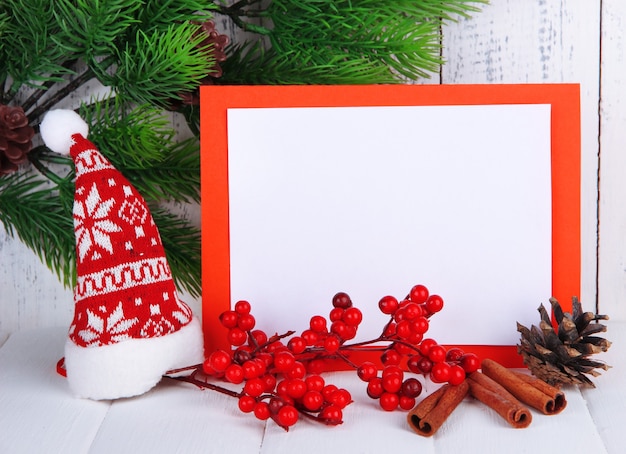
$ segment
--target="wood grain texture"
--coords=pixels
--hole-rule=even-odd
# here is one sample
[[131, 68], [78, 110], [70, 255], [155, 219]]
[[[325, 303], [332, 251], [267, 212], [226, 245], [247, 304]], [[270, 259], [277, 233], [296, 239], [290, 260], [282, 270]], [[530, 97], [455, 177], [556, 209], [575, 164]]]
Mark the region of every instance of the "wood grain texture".
[[64, 379], [56, 373], [56, 362], [63, 354], [63, 347], [65, 340], [65, 330], [57, 328], [47, 328], [34, 331], [25, 331], [28, 335], [15, 334], [10, 337], [0, 350], [0, 453], [32, 453], [39, 452], [62, 453], [83, 453], [87, 452], [110, 407], [110, 401], [97, 402], [73, 398]]
[[601, 106], [601, 126], [600, 143], [601, 147], [600, 172], [600, 216], [599, 229], [600, 233], [599, 258], [599, 296], [602, 311], [608, 314], [615, 320], [626, 320], [626, 138], [625, 134], [626, 116], [626, 90], [624, 86], [624, 74], [626, 74], [626, 38], [624, 34], [626, 27], [626, 2], [619, 0], [604, 0], [603, 4], [602, 25], [602, 64], [600, 69], [602, 77]]
[[[326, 381], [350, 390], [354, 402], [344, 410], [344, 423], [336, 427], [327, 427], [302, 419], [287, 433], [271, 421], [263, 422], [238, 410], [236, 399], [211, 391], [202, 391], [190, 385], [172, 381], [164, 381], [148, 393], [134, 398], [97, 402], [72, 397], [64, 379], [56, 374], [54, 366], [61, 353], [67, 333], [61, 328], [26, 330], [13, 334], [0, 350], [0, 453], [35, 453], [33, 452], [90, 454], [109, 453], [231, 453], [329, 453], [440, 453], [456, 452], [473, 453], [538, 453], [549, 452], [622, 454], [623, 450], [622, 433], [625, 420], [626, 390], [624, 386], [626, 359], [623, 346], [626, 341], [626, 323], [611, 323], [608, 333], [614, 342], [613, 349], [601, 356], [615, 367], [595, 380], [598, 388], [581, 392], [575, 387], [565, 387], [568, 405], [562, 413], [549, 417], [533, 410], [533, 422], [527, 429], [513, 429], [491, 409], [469, 397], [462, 402], [433, 437], [420, 437], [407, 426], [406, 412], [384, 412], [365, 392], [366, 386], [353, 371], [324, 374]], [[438, 386], [426, 381], [422, 399]]]

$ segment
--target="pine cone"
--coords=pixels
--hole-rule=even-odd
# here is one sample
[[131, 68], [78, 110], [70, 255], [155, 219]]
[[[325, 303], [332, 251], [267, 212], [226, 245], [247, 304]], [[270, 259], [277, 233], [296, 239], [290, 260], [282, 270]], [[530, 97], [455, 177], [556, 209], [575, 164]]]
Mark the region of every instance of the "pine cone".
[[34, 135], [34, 129], [28, 125], [28, 119], [21, 107], [17, 106], [9, 106], [0, 104], [0, 176], [8, 174], [17, 170], [19, 164], [25, 162], [27, 158], [27, 153], [32, 149], [32, 138]]
[[517, 329], [521, 334], [520, 344], [517, 348], [518, 353], [522, 355], [525, 364], [535, 376], [554, 386], [565, 384], [574, 384], [589, 387], [596, 387], [586, 375], [597, 377], [601, 374], [595, 369], [608, 370], [609, 366], [602, 362], [589, 359], [590, 355], [607, 351], [611, 344], [606, 339], [593, 335], [607, 330], [606, 325], [590, 322], [601, 320], [608, 320], [608, 316], [595, 314], [591, 312], [583, 312], [581, 304], [577, 297], [573, 297], [573, 314], [564, 313], [558, 301], [554, 298], [549, 299], [558, 328], [556, 332], [553, 326], [550, 317], [542, 303], [538, 309], [541, 317], [539, 327], [533, 325], [529, 329], [517, 322]]

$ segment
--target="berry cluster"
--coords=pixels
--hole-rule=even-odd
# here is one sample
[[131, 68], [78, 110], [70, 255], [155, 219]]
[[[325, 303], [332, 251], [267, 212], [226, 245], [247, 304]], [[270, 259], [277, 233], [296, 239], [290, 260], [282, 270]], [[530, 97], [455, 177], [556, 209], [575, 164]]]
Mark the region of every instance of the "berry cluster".
[[234, 350], [230, 352], [219, 350], [213, 351], [203, 364], [203, 371], [208, 375], [224, 379], [233, 384], [245, 383], [238, 397], [240, 411], [247, 413], [252, 413], [260, 420], [272, 418], [277, 424], [286, 429], [296, 423], [300, 413], [331, 426], [342, 422], [344, 408], [352, 402], [351, 393], [332, 384], [326, 384], [320, 373], [323, 360], [316, 360], [317, 354], [306, 355], [307, 349], [312, 346], [322, 347], [327, 353], [335, 353], [344, 341], [356, 335], [356, 328], [350, 329], [361, 321], [361, 313], [340, 308], [344, 301], [340, 293], [334, 298], [339, 304], [334, 308], [342, 311], [341, 324], [338, 319], [330, 327], [337, 326], [339, 334], [326, 330], [326, 321], [323, 317], [315, 316], [311, 318], [310, 327], [299, 336], [292, 336], [285, 345], [284, 338], [291, 336], [293, 331], [281, 336], [276, 335], [269, 337], [263, 330], [255, 329], [255, 319], [250, 312], [251, 308], [248, 302], [240, 301], [235, 304], [234, 309], [221, 314], [220, 321], [228, 330], [227, 337]]
[[[309, 326], [298, 335], [293, 331], [270, 336], [257, 326], [248, 301], [238, 301], [233, 308], [220, 314], [220, 322], [227, 330], [227, 338], [232, 350], [215, 350], [192, 375], [181, 379], [205, 388], [210, 388], [236, 397], [241, 411], [254, 414], [258, 419], [266, 420], [270, 418], [286, 430], [297, 422], [301, 415], [328, 425], [336, 425], [342, 422], [344, 408], [352, 402], [350, 392], [327, 383], [321, 375], [330, 360], [341, 360], [356, 370], [359, 378], [367, 383], [367, 395], [379, 401], [380, 407], [387, 411], [398, 409], [409, 410], [415, 406], [417, 397], [422, 393], [422, 384], [414, 375], [428, 376], [432, 382], [459, 385], [468, 374], [478, 369], [480, 359], [474, 354], [464, 352], [458, 348], [447, 349], [430, 338], [423, 338], [429, 327], [429, 317], [443, 309], [443, 299], [437, 295], [431, 295], [424, 285], [415, 285], [401, 302], [393, 296], [385, 296], [379, 302], [379, 309], [390, 318], [379, 337], [366, 341], [349, 343], [355, 336], [364, 316], [345, 292], [337, 293], [332, 300], [332, 308], [327, 318], [316, 314], [310, 318]], [[368, 361], [356, 365], [351, 359], [351, 352], [366, 345], [369, 351], [380, 352], [380, 364]], [[234, 392], [197, 378], [200, 370], [209, 377], [218, 378], [243, 387], [240, 392]]]
[[409, 410], [415, 406], [417, 397], [422, 393], [422, 385], [415, 377], [406, 378], [402, 365], [411, 372], [428, 376], [432, 382], [458, 385], [465, 380], [466, 375], [478, 369], [480, 361], [475, 354], [463, 352], [459, 347], [448, 350], [433, 339], [423, 337], [429, 327], [429, 317], [443, 309], [443, 299], [438, 295], [430, 295], [428, 289], [422, 285], [415, 285], [410, 291], [406, 298], [401, 301], [392, 296], [385, 296], [379, 302], [379, 309], [385, 314], [389, 315], [390, 319], [378, 340], [389, 342], [380, 357], [383, 366], [380, 376], [375, 365], [370, 362], [362, 363], [357, 370], [358, 376], [367, 383], [367, 395], [374, 399], [379, 399], [380, 406], [385, 410], [392, 411], [399, 407], [404, 410]]

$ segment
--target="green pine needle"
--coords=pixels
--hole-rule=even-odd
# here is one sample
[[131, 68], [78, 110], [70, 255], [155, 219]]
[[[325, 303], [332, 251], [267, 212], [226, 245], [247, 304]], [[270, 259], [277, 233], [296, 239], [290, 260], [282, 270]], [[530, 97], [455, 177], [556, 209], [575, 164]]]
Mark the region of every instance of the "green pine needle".
[[128, 108], [119, 97], [103, 99], [81, 108], [80, 114], [90, 125], [90, 137], [98, 146], [100, 150], [113, 164], [117, 169], [122, 169], [123, 173], [147, 200], [152, 201], [174, 200], [180, 202], [199, 201], [200, 176], [199, 145], [196, 138], [179, 141], [169, 119], [163, 111], [146, 105]]
[[32, 174], [23, 174], [17, 173], [7, 177], [0, 178], [0, 220], [10, 236], [17, 236], [25, 245], [35, 252], [42, 262], [55, 272], [65, 286], [71, 286], [75, 279], [75, 243], [71, 207], [59, 197], [60, 193], [67, 193], [69, 189], [73, 195], [73, 183], [68, 179], [64, 180], [65, 188], [60, 188], [51, 187], [48, 182], [39, 178]]
[[191, 23], [173, 24], [163, 31], [155, 31], [149, 34], [138, 30], [134, 40], [126, 43], [125, 49], [118, 54], [119, 66], [108, 82], [131, 100], [140, 104], [147, 103], [156, 106], [168, 108], [172, 100], [179, 99], [182, 93], [193, 91], [213, 68], [214, 60], [207, 46], [202, 47], [204, 36], [198, 32], [198, 25]]
[[150, 209], [154, 220], [160, 232], [167, 259], [178, 287], [188, 292], [191, 296], [196, 297], [200, 296], [202, 291], [201, 278], [201, 247], [200, 230], [185, 220], [174, 215], [161, 207], [151, 205]]

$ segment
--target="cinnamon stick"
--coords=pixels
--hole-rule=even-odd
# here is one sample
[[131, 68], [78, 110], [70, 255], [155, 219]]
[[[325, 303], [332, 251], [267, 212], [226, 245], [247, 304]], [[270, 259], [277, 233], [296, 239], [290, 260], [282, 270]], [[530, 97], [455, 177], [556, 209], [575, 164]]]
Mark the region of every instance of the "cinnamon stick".
[[565, 396], [563, 392], [539, 379], [519, 372], [508, 369], [491, 359], [485, 359], [482, 363], [482, 372], [489, 377], [501, 385], [519, 400], [524, 403], [538, 410], [547, 415], [553, 415], [559, 413], [565, 408], [567, 404]]
[[408, 413], [407, 418], [410, 427], [418, 434], [424, 436], [432, 436], [441, 427], [448, 417], [469, 392], [469, 386], [466, 380], [459, 385], [444, 385], [421, 401], [415, 408]]
[[491, 408], [507, 421], [513, 428], [523, 428], [528, 427], [532, 421], [532, 416], [529, 409], [520, 402], [502, 386], [487, 376], [478, 371], [471, 374], [466, 380], [469, 384], [470, 394], [478, 400]]

